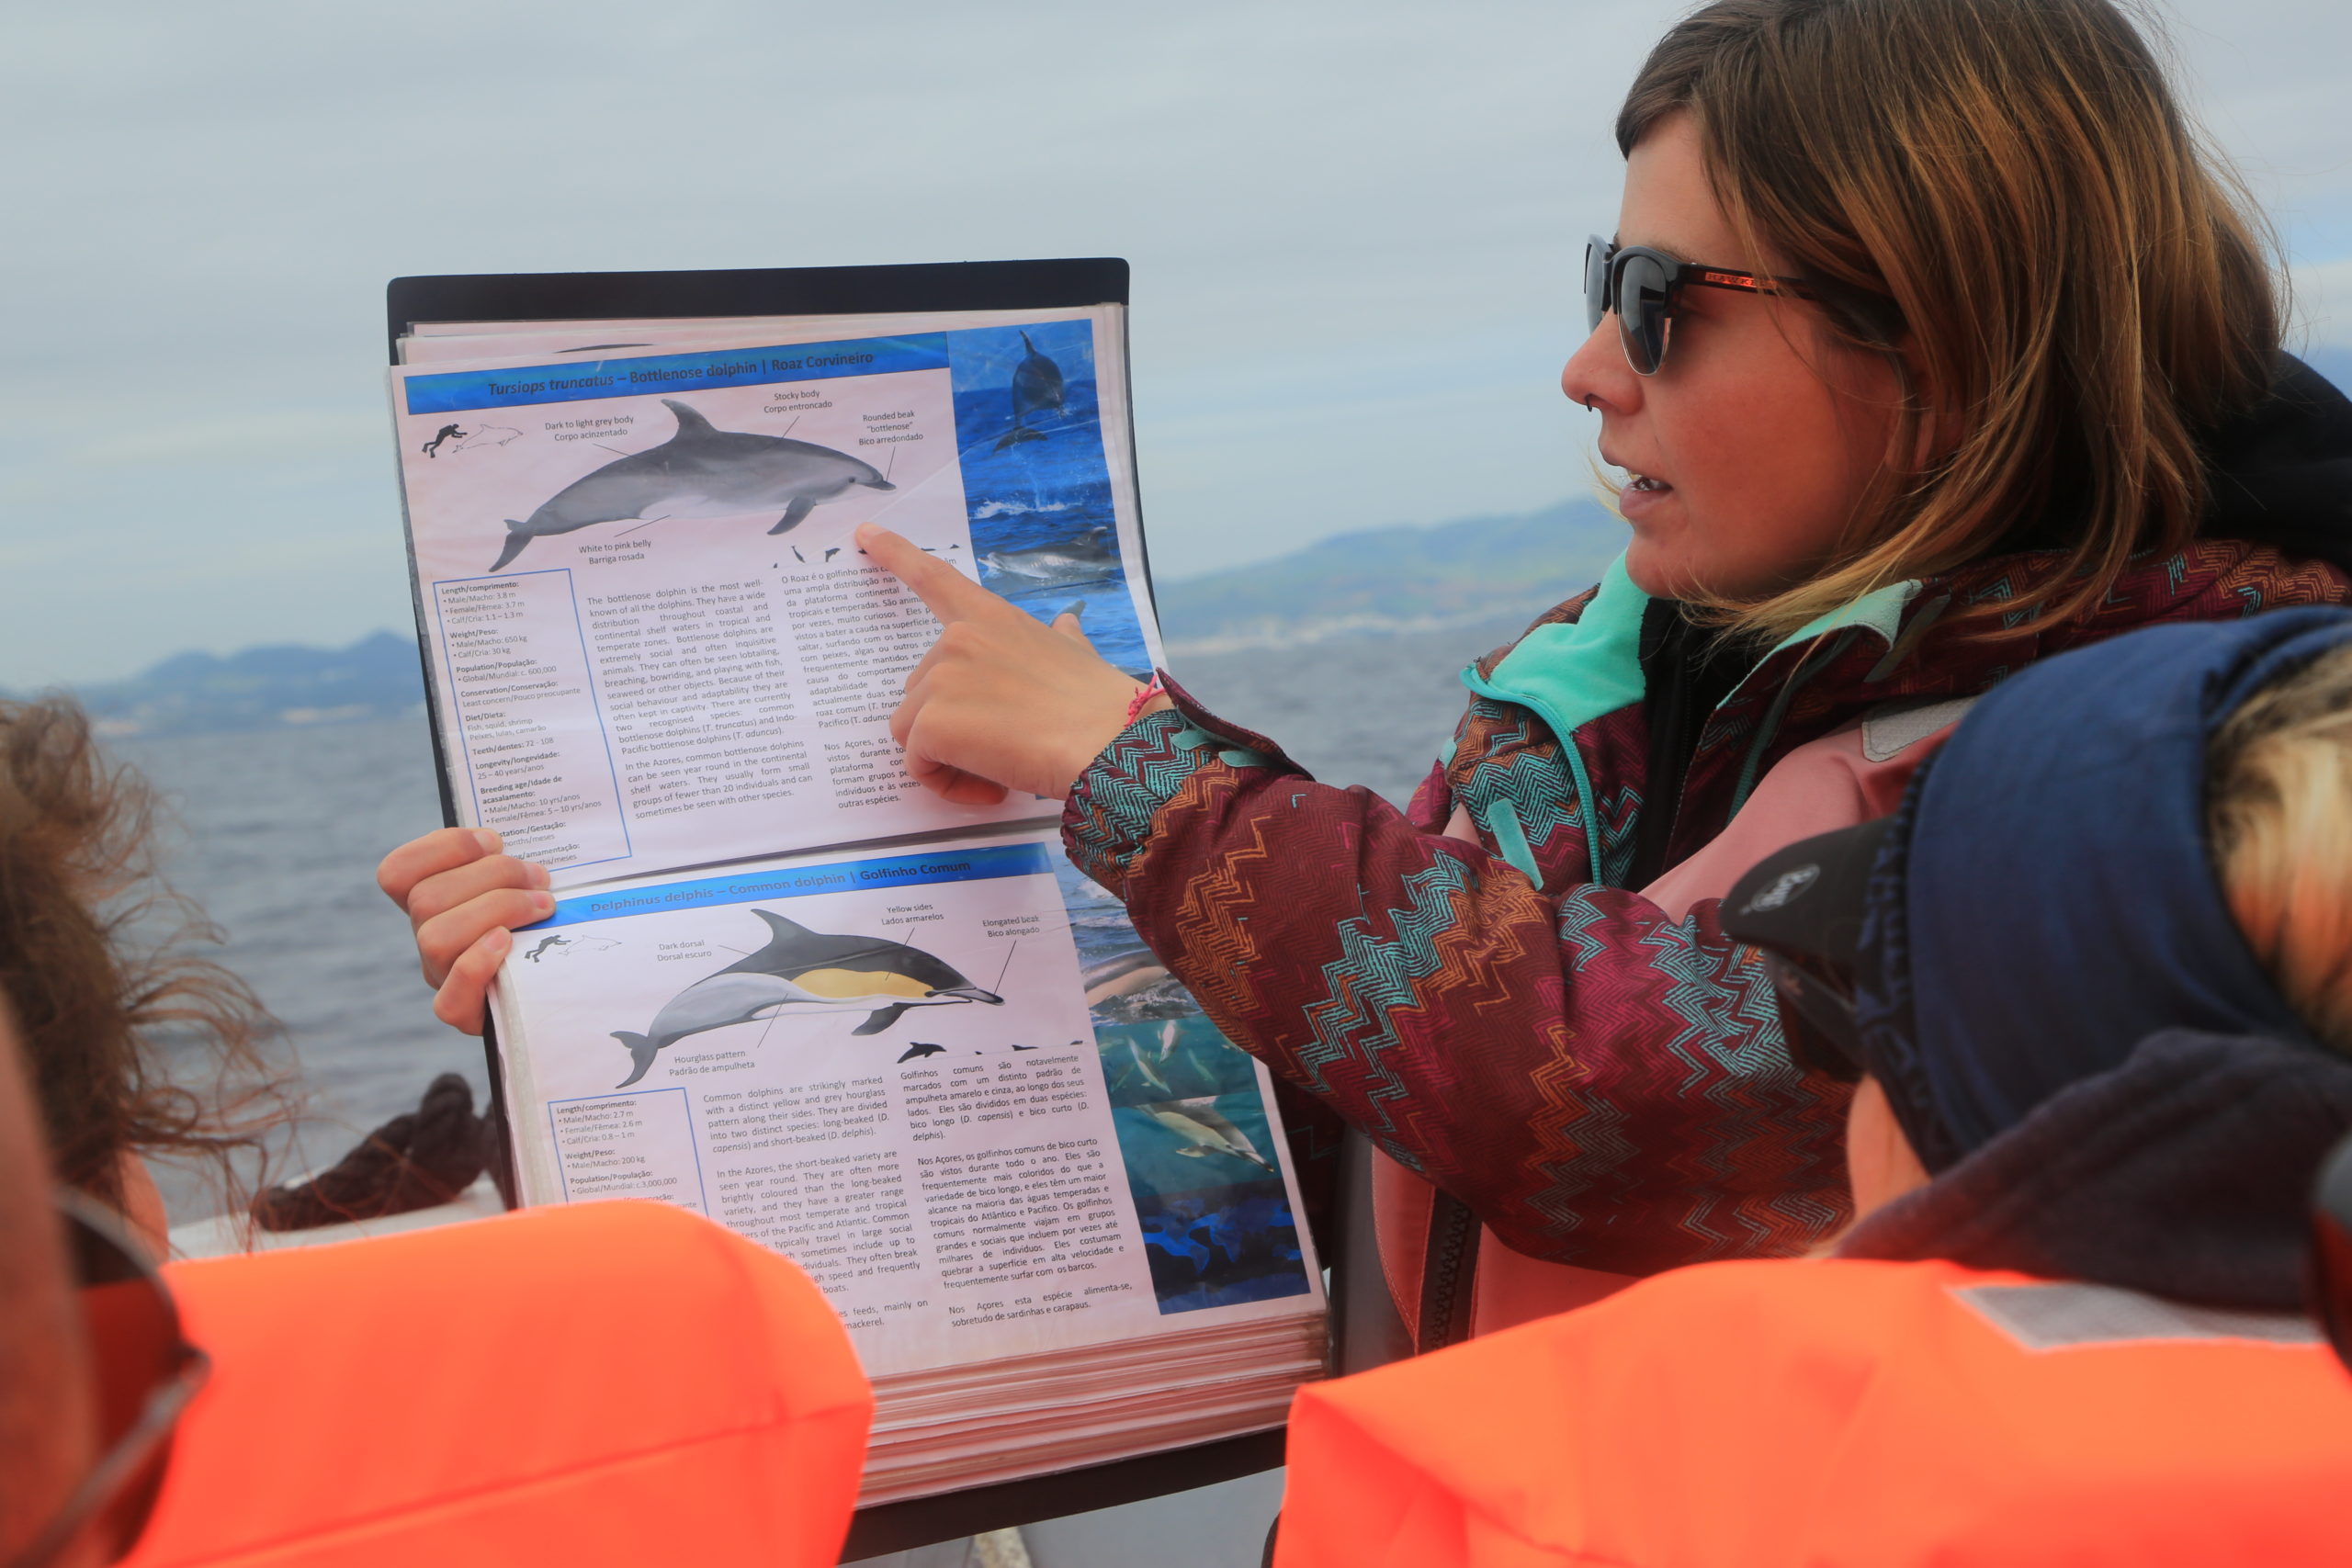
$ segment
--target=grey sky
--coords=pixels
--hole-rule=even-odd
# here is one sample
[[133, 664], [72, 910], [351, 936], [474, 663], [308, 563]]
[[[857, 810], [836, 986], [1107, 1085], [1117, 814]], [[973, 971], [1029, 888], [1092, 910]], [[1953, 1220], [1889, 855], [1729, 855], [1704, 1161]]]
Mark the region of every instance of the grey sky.
[[[1575, 275], [1583, 233], [1612, 221], [1619, 164], [1606, 132], [1619, 93], [1676, 6], [1562, 0], [1129, 6], [1070, 4], [821, 6], [747, 0], [338, 6], [276, 0], [202, 6], [96, 3], [17, 11], [0, 49], [1, 201], [11, 238], [0, 250], [0, 686], [108, 678], [177, 650], [283, 639], [336, 643], [409, 618], [380, 373], [381, 285], [398, 273], [801, 265], [1114, 253], [1136, 263], [1136, 405], [1155, 565], [1178, 574], [1262, 558], [1348, 528], [1533, 507], [1584, 490], [1587, 418], [1557, 397], [1556, 367], [1578, 333]], [[2352, 159], [2341, 139], [2352, 13], [2323, 0], [2191, 0], [2170, 13], [2196, 102], [2281, 223], [2319, 341], [2352, 343]]]

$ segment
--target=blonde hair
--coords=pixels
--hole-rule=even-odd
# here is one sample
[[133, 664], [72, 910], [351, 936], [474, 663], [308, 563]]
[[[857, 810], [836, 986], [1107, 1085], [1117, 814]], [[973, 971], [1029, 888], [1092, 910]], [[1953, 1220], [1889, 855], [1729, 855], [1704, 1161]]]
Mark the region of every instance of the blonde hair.
[[1883, 584], [1957, 567], [2027, 540], [2063, 552], [2064, 567], [2020, 596], [1973, 610], [1985, 636], [2030, 633], [2038, 618], [2069, 616], [2101, 602], [2135, 552], [2180, 549], [2195, 533], [2207, 500], [2199, 437], [2255, 404], [2267, 389], [2281, 333], [2266, 228], [2229, 171], [2199, 141], [2139, 29], [2111, 0], [1715, 0], [1680, 21], [1655, 48], [1624, 101], [1615, 130], [1623, 152], [1669, 114], [1692, 116], [1715, 195], [1751, 254], [1813, 286], [1832, 343], [1885, 358], [1904, 390], [1883, 479], [1849, 524], [1844, 547], [1827, 570], [1764, 602], [1732, 605], [1737, 624], [1777, 637]]
[[2333, 650], [2256, 694], [2228, 719], [2209, 748], [2207, 829], [2226, 903], [2257, 959], [2315, 1035], [2337, 1049], [2352, 1054], [2352, 646]]

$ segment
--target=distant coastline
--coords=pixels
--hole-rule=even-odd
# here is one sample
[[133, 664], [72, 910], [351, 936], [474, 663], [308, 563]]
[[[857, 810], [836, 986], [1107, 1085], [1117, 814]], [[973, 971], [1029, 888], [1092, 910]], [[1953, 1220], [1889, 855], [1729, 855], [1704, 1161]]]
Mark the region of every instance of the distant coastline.
[[[1280, 651], [1351, 637], [1384, 637], [1448, 629], [1511, 615], [1530, 616], [1591, 584], [1623, 545], [1623, 525], [1594, 502], [1575, 500], [1526, 514], [1353, 531], [1267, 561], [1158, 584], [1159, 606], [1170, 660], [1254, 650]], [[407, 631], [379, 630], [343, 649], [266, 644], [226, 655], [183, 652], [130, 679], [74, 688], [107, 738], [142, 738], [323, 726], [422, 715], [425, 699], [417, 643]]]

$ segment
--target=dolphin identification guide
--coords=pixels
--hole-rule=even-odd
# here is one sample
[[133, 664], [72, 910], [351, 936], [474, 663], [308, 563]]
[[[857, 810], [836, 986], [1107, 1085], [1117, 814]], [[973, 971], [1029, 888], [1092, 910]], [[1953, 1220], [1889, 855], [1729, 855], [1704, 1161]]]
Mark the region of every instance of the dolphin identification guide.
[[[1266, 1069], [1226, 1041], [1104, 893], [1067, 863], [1056, 830], [1061, 803], [1023, 796], [987, 809], [944, 805], [907, 776], [887, 720], [938, 623], [853, 542], [858, 523], [881, 522], [1044, 620], [1074, 609], [1104, 656], [1141, 677], [1162, 660], [1146, 580], [1126, 394], [1125, 305], [763, 317], [407, 321], [390, 376], [392, 417], [446, 800], [457, 823], [489, 827], [554, 874], [556, 912], [519, 936], [492, 995], [498, 1074], [522, 1202], [647, 1198], [690, 1208], [793, 1258], [840, 1311], [881, 1399], [864, 1496], [881, 1503], [1171, 1450], [1280, 1425], [1293, 1390], [1324, 1367], [1324, 1288]], [[616, 1354], [657, 1355], [671, 1325], [621, 1337]]]

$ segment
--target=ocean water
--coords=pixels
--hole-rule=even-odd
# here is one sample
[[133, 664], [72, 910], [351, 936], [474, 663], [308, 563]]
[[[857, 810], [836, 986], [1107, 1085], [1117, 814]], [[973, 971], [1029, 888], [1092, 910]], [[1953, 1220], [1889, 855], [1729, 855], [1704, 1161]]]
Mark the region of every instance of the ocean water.
[[[366, 1131], [413, 1106], [436, 1073], [459, 1071], [485, 1099], [488, 1077], [480, 1044], [433, 1019], [404, 919], [375, 887], [374, 866], [388, 848], [440, 825], [426, 729], [422, 718], [118, 742], [115, 750], [158, 784], [172, 808], [170, 876], [225, 932], [220, 959], [246, 978], [287, 1027], [280, 1060], [305, 1101], [305, 1113], [277, 1137], [274, 1161], [293, 1170], [331, 1164]], [[1385, 637], [1353, 637], [1290, 650], [1223, 652], [1176, 660], [1178, 677], [1217, 713], [1275, 739], [1326, 783], [1362, 784], [1401, 802], [1426, 771], [1461, 709], [1460, 666], [1518, 628], [1503, 623]], [[221, 1208], [217, 1185], [198, 1172], [162, 1172], [175, 1221], [200, 1217]], [[1110, 952], [1122, 939], [1109, 927], [1080, 933], [1090, 960]]]

